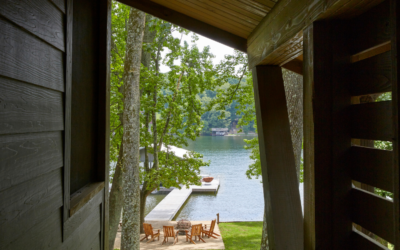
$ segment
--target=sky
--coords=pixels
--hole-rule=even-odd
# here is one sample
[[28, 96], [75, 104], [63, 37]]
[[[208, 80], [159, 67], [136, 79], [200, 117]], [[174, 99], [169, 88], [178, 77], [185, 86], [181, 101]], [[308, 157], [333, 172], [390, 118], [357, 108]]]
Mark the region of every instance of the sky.
[[[215, 58], [213, 58], [213, 63], [214, 65], [219, 63], [220, 61], [224, 59], [224, 55], [229, 54], [233, 55], [234, 51], [235, 50], [227, 46], [212, 40], [198, 34], [196, 35], [200, 38], [199, 39], [196, 43], [200, 51], [202, 51], [205, 46], [210, 46], [211, 50], [211, 53], [215, 55]], [[187, 35], [189, 36], [184, 36], [182, 40], [182, 45], [184, 40], [186, 40], [190, 45], [191, 43], [191, 34]], [[164, 65], [163, 64], [160, 68], [161, 72], [165, 73], [169, 71], [169, 67]], [[180, 38], [181, 34], [179, 32], [175, 32], [173, 33], [174, 37]], [[164, 51], [164, 55], [168, 52]]]

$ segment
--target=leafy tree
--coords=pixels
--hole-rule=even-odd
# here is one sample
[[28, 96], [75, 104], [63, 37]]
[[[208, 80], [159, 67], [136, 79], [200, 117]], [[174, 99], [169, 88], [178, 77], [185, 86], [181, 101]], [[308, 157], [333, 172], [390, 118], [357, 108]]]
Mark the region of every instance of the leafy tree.
[[[188, 32], [171, 24], [155, 18], [151, 26], [157, 32], [153, 43], [146, 48], [151, 52], [152, 62], [149, 68], [142, 68], [142, 78], [141, 85], [142, 95], [141, 100], [142, 104], [141, 109], [141, 144], [145, 149], [145, 154], [152, 153], [154, 160], [152, 166], [146, 157], [141, 177], [143, 184], [141, 195], [141, 221], [144, 222], [144, 210], [146, 202], [146, 197], [162, 183], [165, 187], [184, 185], [199, 184], [200, 167], [209, 165], [202, 160], [202, 155], [192, 152], [182, 160], [173, 156], [173, 152], [162, 150], [163, 145], [171, 145], [179, 147], [186, 145], [188, 139], [194, 140], [199, 135], [202, 128], [201, 117], [205, 110], [197, 96], [207, 89], [212, 89], [215, 85], [214, 77], [216, 73], [211, 62], [212, 55], [208, 46], [202, 52], [194, 45], [190, 46], [186, 41], [181, 46], [181, 39], [173, 37], [172, 32], [178, 31], [184, 34]], [[160, 73], [160, 66], [163, 62], [170, 67], [170, 71], [164, 74]], [[163, 59], [161, 52], [165, 49], [170, 49]], [[198, 36], [192, 35], [193, 42]], [[180, 64], [176, 65], [177, 60]]]

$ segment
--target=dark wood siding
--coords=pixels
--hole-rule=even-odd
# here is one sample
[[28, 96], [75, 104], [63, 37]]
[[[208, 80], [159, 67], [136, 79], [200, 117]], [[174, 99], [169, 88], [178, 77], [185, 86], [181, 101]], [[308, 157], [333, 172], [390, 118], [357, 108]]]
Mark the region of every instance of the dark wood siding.
[[[105, 22], [101, 20], [101, 15], [106, 15], [111, 1], [78, 0], [0, 0], [0, 249], [103, 249], [104, 232], [104, 198], [109, 191], [102, 189], [72, 216], [64, 216], [69, 209], [69, 194], [94, 181], [105, 181], [107, 160], [105, 139], [108, 135], [103, 124], [108, 124], [106, 110], [98, 110], [99, 105], [103, 108], [108, 106], [107, 77], [99, 73], [99, 67], [106, 68], [107, 59], [107, 27], [109, 20], [104, 16]], [[101, 129], [96, 128], [100, 121]], [[99, 158], [103, 163], [99, 165]]]

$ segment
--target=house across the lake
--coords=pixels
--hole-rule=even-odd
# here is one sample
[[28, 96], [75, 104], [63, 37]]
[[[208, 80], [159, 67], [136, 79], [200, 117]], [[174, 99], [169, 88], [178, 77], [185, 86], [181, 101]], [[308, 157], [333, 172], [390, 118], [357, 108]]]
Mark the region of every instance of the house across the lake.
[[212, 130], [212, 136], [224, 136], [228, 134], [228, 128], [214, 128], [210, 129]]

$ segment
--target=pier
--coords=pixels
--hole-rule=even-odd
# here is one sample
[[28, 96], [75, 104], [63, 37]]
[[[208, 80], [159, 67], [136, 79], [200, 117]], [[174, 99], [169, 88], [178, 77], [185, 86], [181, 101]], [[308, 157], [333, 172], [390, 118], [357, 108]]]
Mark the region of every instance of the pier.
[[144, 221], [171, 221], [175, 216], [180, 209], [188, 198], [192, 192], [217, 192], [220, 184], [219, 180], [215, 179], [209, 183], [202, 182], [202, 186], [190, 185], [189, 188], [183, 187], [181, 189], [173, 188], [171, 192], [146, 216]]

